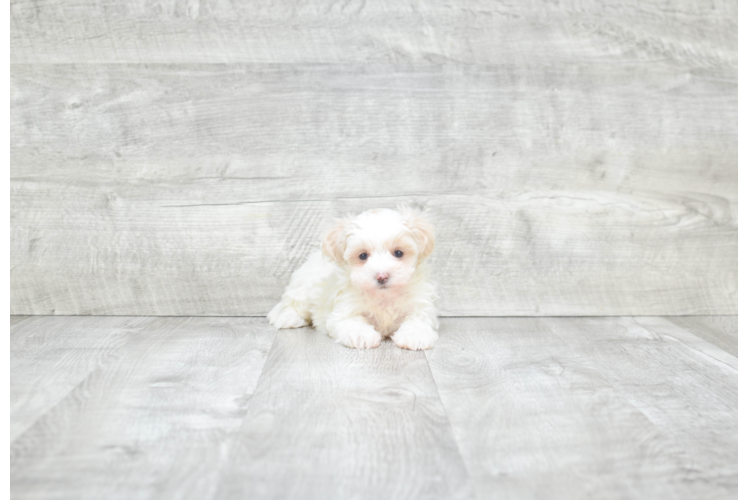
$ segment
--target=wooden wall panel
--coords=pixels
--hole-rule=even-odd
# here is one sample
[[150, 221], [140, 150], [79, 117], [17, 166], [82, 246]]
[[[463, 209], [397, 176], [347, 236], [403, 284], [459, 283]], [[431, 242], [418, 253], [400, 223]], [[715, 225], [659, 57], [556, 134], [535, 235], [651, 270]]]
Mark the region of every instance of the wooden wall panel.
[[244, 183], [247, 200], [254, 200], [454, 193], [489, 195], [547, 189], [683, 191], [711, 193], [734, 202], [737, 198], [737, 78], [733, 71], [717, 69], [699, 74], [665, 64], [653, 64], [645, 69], [632, 64], [602, 63], [593, 68], [529, 68], [521, 66], [480, 67], [452, 65], [413, 69], [324, 66], [278, 67], [243, 65], [14, 65], [11, 77], [11, 130], [12, 178], [63, 178], [81, 182], [145, 180], [184, 183], [207, 180]]
[[223, 63], [246, 62], [274, 64], [333, 63], [441, 63], [453, 61], [474, 64], [512, 63], [552, 65], [602, 62], [606, 59], [659, 61], [670, 60], [698, 66], [737, 65], [737, 1], [670, 0], [624, 0], [600, 2], [595, 0], [561, 0], [553, 2], [538, 0], [450, 0], [424, 3], [416, 0], [334, 1], [131, 0], [115, 3], [91, 0], [77, 2], [18, 0], [11, 1], [11, 62]]
[[266, 312], [333, 216], [406, 201], [430, 208], [440, 239], [434, 259], [445, 315], [736, 314], [737, 297], [737, 27], [733, 4], [684, 3], [674, 10], [654, 2], [542, 6], [533, 2], [423, 6], [394, 2], [322, 7], [209, 3], [194, 8], [185, 3], [61, 4], [11, 3], [11, 313], [20, 314], [254, 315]]
[[449, 195], [321, 201], [230, 202], [240, 196], [229, 183], [211, 190], [211, 200], [143, 183], [94, 184], [90, 186], [26, 181], [13, 192], [12, 258], [14, 266], [11, 273], [12, 313], [55, 314], [123, 314], [190, 315], [262, 315], [278, 300], [291, 274], [318, 243], [318, 235], [333, 216], [374, 206], [392, 206], [406, 200], [430, 209], [440, 239], [433, 260], [442, 295], [442, 315], [624, 315], [636, 312], [696, 314], [730, 312], [736, 303], [734, 263], [737, 259], [734, 224], [728, 203], [706, 195], [677, 196], [572, 192], [533, 192], [494, 200], [475, 195]]

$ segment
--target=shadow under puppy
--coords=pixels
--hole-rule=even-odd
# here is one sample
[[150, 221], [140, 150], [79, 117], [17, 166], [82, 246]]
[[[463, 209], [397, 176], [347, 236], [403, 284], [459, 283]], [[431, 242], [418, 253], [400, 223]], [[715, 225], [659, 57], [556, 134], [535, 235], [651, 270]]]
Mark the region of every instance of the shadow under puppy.
[[429, 279], [429, 268], [426, 262], [434, 247], [434, 230], [420, 211], [400, 206], [397, 211], [388, 209], [375, 209], [341, 219], [324, 237], [320, 251], [315, 251], [294, 274], [280, 301], [267, 316], [271, 324], [278, 328], [298, 328], [311, 324], [345, 346], [352, 348], [376, 348], [384, 337], [390, 337], [395, 344], [404, 349], [419, 350], [432, 348], [437, 340], [438, 319], [434, 303], [437, 297], [435, 284]]

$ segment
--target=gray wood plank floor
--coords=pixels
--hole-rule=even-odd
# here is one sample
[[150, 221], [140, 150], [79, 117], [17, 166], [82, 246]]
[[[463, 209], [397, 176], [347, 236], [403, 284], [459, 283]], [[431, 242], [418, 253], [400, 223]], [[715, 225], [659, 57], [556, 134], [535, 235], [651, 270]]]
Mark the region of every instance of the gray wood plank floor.
[[455, 435], [480, 498], [735, 498], [737, 482], [737, 365], [708, 357], [696, 347], [704, 341], [680, 329], [678, 338], [641, 324], [634, 318], [484, 318], [445, 322], [450, 331], [427, 356]]
[[11, 316], [10, 319], [10, 325], [12, 329], [14, 324], [15, 325], [16, 325], [22, 321], [26, 321], [29, 317], [30, 316]]
[[687, 317], [676, 317], [668, 318], [671, 322], [697, 335], [734, 356], [738, 356], [738, 331], [737, 316], [689, 316]]
[[738, 379], [738, 473], [739, 489], [743, 492], [747, 491], [748, 485], [748, 379]]
[[[113, 358], [103, 363], [11, 444], [12, 497], [17, 498], [211, 498], [216, 486], [216, 475], [242, 421], [275, 333], [272, 327], [254, 319], [224, 318], [158, 318], [123, 344]], [[111, 318], [75, 318], [90, 325], [89, 343], [96, 345], [98, 335], [111, 335]], [[57, 368], [58, 361], [50, 356], [39, 361], [35, 368], [52, 382], [57, 374], [47, 370]], [[88, 356], [99, 356], [79, 347]], [[61, 322], [70, 318], [49, 318]], [[120, 317], [120, 323], [133, 320]]]
[[372, 498], [467, 498], [472, 496], [470, 483], [423, 352], [402, 351], [389, 341], [378, 349], [361, 351], [343, 348], [312, 329], [280, 330], [233, 450], [232, 459], [223, 472], [219, 489], [221, 498]]
[[10, 366], [11, 378], [11, 422], [10, 435], [13, 440], [28, 429], [39, 419], [63, 399], [101, 365], [111, 360], [127, 342], [153, 319], [149, 318], [104, 317], [93, 321], [85, 317], [33, 317], [14, 325], [11, 319], [12, 333], [10, 343], [12, 353]]
[[688, 317], [444, 318], [437, 348], [424, 352], [400, 351], [390, 341], [372, 351], [350, 351], [311, 329], [274, 331], [263, 318], [117, 317], [11, 317], [11, 498], [601, 498], [737, 498], [737, 317]]

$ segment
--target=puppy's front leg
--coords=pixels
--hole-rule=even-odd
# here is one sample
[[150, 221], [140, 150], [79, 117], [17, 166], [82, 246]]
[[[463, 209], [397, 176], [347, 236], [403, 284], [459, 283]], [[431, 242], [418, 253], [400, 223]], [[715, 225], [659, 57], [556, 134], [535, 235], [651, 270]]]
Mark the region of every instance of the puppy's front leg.
[[338, 343], [350, 348], [362, 349], [375, 348], [379, 346], [382, 338], [381, 334], [375, 330], [373, 326], [366, 321], [363, 317], [357, 316], [344, 319], [332, 319], [328, 321], [327, 328], [329, 335]]
[[422, 314], [408, 317], [391, 337], [392, 341], [400, 348], [412, 350], [424, 350], [433, 348], [438, 337], [437, 329], [438, 327], [438, 321], [435, 315]]

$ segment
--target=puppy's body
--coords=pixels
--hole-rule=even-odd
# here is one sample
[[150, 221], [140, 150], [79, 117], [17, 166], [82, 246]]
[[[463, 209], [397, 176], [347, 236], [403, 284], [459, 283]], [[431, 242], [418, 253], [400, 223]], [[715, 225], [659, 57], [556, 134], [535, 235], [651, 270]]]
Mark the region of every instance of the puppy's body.
[[298, 328], [311, 323], [317, 329], [328, 333], [335, 341], [352, 348], [370, 348], [378, 346], [383, 337], [390, 337], [400, 347], [410, 349], [427, 349], [433, 347], [437, 337], [438, 319], [434, 303], [437, 297], [435, 285], [429, 280], [429, 266], [425, 261], [433, 248], [433, 231], [418, 212], [407, 209], [398, 211], [377, 209], [343, 220], [325, 236], [321, 251], [314, 252], [294, 274], [281, 300], [268, 315], [269, 322], [278, 328]]

